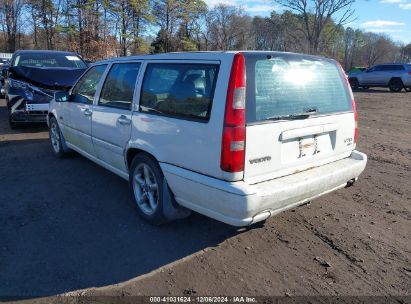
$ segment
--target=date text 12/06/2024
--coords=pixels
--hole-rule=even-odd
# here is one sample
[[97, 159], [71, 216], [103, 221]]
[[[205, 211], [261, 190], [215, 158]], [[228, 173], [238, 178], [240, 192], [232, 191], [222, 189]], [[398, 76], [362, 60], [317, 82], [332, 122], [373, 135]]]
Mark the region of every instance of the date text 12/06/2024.
[[256, 297], [240, 296], [234, 296], [230, 297], [224, 296], [194, 296], [196, 297], [188, 296], [179, 296], [175, 297], [171, 296], [164, 297], [150, 297], [149, 300], [150, 303], [188, 303], [192, 302], [197, 303], [257, 303]]

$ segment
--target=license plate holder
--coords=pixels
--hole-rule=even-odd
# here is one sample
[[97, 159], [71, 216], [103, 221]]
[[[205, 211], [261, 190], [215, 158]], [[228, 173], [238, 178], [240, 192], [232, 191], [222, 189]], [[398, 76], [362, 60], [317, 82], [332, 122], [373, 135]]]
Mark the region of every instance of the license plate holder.
[[49, 105], [48, 103], [46, 104], [26, 104], [26, 110], [27, 112], [38, 111], [48, 111], [49, 109]]

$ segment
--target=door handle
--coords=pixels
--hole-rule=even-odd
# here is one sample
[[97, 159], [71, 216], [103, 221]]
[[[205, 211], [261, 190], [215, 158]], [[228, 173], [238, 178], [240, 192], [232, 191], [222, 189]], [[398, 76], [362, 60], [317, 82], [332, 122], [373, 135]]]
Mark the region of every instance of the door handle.
[[119, 124], [123, 125], [127, 125], [131, 123], [131, 120], [126, 117], [125, 115], [121, 115], [117, 120]]
[[91, 110], [87, 108], [88, 109], [84, 109], [83, 112], [83, 113], [86, 117], [90, 117], [92, 115], [92, 111]]

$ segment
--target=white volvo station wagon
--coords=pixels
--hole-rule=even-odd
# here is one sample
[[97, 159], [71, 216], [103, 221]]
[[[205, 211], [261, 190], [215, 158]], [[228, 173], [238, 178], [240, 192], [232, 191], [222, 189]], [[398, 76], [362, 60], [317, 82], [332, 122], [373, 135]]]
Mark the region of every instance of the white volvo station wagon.
[[358, 134], [355, 102], [348, 82], [343, 71], [335, 60], [299, 54], [273, 52], [218, 52], [174, 53], [110, 59], [96, 63], [87, 70], [69, 92], [59, 92], [51, 102], [48, 117], [51, 144], [55, 154], [60, 157], [74, 150], [125, 179], [129, 181], [139, 214], [154, 225], [188, 216], [192, 210], [223, 222], [236, 226], [245, 226], [264, 220], [284, 210], [298, 206], [326, 193], [352, 185], [364, 169], [367, 161], [366, 155], [355, 150]]

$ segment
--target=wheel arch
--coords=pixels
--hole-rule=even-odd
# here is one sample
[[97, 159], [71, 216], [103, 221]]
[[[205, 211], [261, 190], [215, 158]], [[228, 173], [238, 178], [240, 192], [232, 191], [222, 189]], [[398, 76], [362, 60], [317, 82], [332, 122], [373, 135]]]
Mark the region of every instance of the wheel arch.
[[[147, 156], [159, 165], [159, 169], [163, 176], [162, 188], [163, 190], [162, 211], [161, 216], [157, 221], [153, 221], [149, 220], [149, 222], [153, 223], [156, 225], [165, 224], [165, 223], [179, 219], [183, 219], [187, 217], [191, 214], [191, 210], [188, 209], [178, 204], [175, 199], [174, 194], [172, 189], [168, 183], [164, 174], [163, 168], [160, 166], [158, 157], [155, 157], [154, 153], [147, 151], [150, 149], [145, 149], [141, 147], [130, 146], [125, 152], [126, 162], [127, 168], [130, 172], [130, 168], [135, 157], [140, 154], [143, 154]], [[129, 178], [131, 182], [131, 172]], [[144, 215], [143, 218], [147, 219]], [[134, 187], [130, 187], [131, 189]]]
[[394, 81], [397, 80], [401, 82], [403, 84], [402, 78], [400, 77], [391, 77], [389, 81], [389, 85], [390, 84]]
[[50, 122], [51, 118], [54, 118], [56, 120], [57, 124], [58, 125], [60, 129], [60, 134], [62, 143], [62, 147], [64, 152], [69, 152], [71, 151], [69, 147], [68, 149], [64, 135], [61, 130], [60, 126], [59, 125], [59, 122], [57, 118], [57, 113], [56, 115], [55, 110], [51, 111], [53, 112], [48, 112], [46, 121], [49, 128], [50, 128]]
[[50, 112], [50, 110], [47, 115], [47, 124], [49, 127], [50, 121], [50, 120], [53, 116], [57, 121], [57, 116], [55, 112], [53, 111]]
[[360, 86], [360, 83], [357, 77], [353, 76], [355, 77], [349, 77], [348, 80], [350, 84], [351, 86], [352, 84], [352, 82], [355, 81], [357, 86]]
[[130, 146], [132, 147], [128, 147], [125, 153], [125, 159], [127, 168], [129, 171], [133, 160], [136, 155], [140, 154], [144, 154], [148, 156], [154, 160], [154, 161], [159, 162], [159, 160], [155, 157], [153, 153], [151, 153], [146, 150], [141, 148], [142, 147], [138, 147]]

